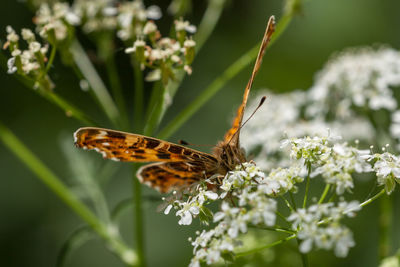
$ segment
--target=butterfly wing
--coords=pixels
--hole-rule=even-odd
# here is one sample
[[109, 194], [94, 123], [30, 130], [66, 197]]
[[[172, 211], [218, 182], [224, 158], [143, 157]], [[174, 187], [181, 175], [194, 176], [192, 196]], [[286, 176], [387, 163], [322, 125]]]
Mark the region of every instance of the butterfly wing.
[[138, 171], [137, 174], [138, 179], [143, 183], [157, 190], [162, 193], [166, 193], [173, 190], [177, 190], [188, 187], [192, 184], [200, 181], [205, 179], [207, 170], [203, 162], [199, 161], [195, 161], [191, 162], [165, 162], [149, 164], [141, 167]]
[[136, 162], [167, 162], [190, 161], [200, 161], [204, 162], [206, 168], [212, 168], [217, 164], [217, 160], [211, 155], [182, 146], [165, 141], [141, 135], [123, 132], [100, 128], [88, 127], [78, 129], [74, 134], [75, 146], [85, 149], [93, 149], [100, 153], [106, 158], [117, 161]]
[[250, 78], [246, 86], [244, 93], [242, 102], [237, 111], [237, 114], [233, 121], [232, 127], [227, 132], [224, 137], [224, 142], [227, 143], [231, 142], [231, 143], [239, 147], [239, 133], [242, 122], [243, 116], [250, 90], [252, 86], [255, 77], [260, 67], [262, 60], [264, 54], [268, 44], [270, 41], [272, 35], [275, 30], [275, 20], [273, 15], [269, 19], [263, 39], [261, 44], [255, 64]]

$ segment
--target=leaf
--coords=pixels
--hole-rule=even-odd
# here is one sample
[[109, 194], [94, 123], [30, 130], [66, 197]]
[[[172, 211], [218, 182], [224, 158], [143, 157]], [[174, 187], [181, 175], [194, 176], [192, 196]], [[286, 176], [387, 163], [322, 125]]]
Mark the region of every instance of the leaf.
[[77, 229], [73, 232], [72, 232], [63, 245], [57, 257], [56, 267], [60, 267], [65, 266], [66, 261], [73, 252], [78, 249], [84, 244], [95, 237], [96, 237], [94, 233], [91, 229], [91, 228], [87, 226], [84, 226]]

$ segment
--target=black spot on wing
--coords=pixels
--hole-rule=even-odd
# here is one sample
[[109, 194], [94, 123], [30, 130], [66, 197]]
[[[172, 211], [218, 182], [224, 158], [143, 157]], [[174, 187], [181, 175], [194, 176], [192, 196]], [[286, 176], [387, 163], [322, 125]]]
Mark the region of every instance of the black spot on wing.
[[146, 142], [146, 148], [152, 148], [150, 149], [157, 147], [160, 143], [160, 141], [152, 139], [147, 139]]
[[184, 148], [177, 146], [171, 145], [168, 149], [169, 152], [176, 154], [180, 154], [183, 150]]
[[155, 155], [160, 159], [170, 159], [171, 155], [166, 153], [159, 153]]
[[132, 158], [137, 159], [145, 159], [145, 157], [138, 155], [131, 155]]

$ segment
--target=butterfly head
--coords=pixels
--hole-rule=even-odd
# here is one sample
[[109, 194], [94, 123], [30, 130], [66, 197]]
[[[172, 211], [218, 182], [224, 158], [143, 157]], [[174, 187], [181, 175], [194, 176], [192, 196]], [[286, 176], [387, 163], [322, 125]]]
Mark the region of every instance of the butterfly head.
[[214, 155], [217, 159], [219, 162], [220, 169], [220, 173], [223, 174], [227, 173], [229, 171], [234, 170], [236, 166], [242, 163], [247, 161], [245, 156], [245, 152], [235, 141], [234, 143], [221, 141], [217, 145], [214, 149]]

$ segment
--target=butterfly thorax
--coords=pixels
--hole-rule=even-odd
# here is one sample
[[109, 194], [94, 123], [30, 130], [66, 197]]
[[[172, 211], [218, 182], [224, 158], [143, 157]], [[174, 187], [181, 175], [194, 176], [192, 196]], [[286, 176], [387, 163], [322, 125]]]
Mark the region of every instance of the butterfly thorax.
[[213, 151], [213, 153], [219, 164], [218, 173], [224, 175], [228, 172], [235, 169], [236, 166], [244, 162], [246, 162], [246, 159], [244, 151], [237, 143], [234, 144], [221, 141], [216, 146]]

